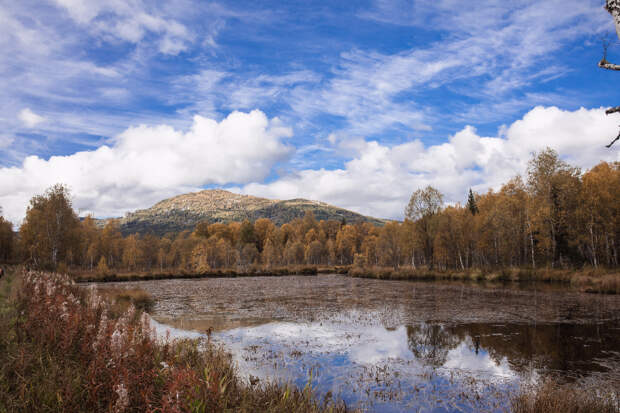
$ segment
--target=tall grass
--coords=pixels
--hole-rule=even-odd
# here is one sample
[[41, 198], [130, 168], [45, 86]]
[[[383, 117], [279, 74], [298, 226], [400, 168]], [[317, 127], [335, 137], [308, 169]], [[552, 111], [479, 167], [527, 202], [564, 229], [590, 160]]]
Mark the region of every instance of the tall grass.
[[620, 413], [620, 390], [607, 388], [586, 388], [568, 384], [561, 384], [553, 380], [547, 380], [536, 388], [527, 388], [512, 399], [511, 409], [513, 413]]
[[545, 268], [535, 269], [512, 267], [500, 269], [469, 269], [460, 271], [456, 270], [432, 270], [422, 267], [415, 269], [408, 267], [403, 267], [396, 269], [389, 267], [372, 267], [366, 268], [352, 267], [348, 272], [349, 276], [356, 277], [395, 280], [419, 280], [436, 281], [440, 280], [504, 282], [537, 282], [566, 284], [583, 291], [594, 293], [620, 294], [620, 273], [614, 272], [604, 269], [557, 269]]
[[303, 389], [274, 384], [246, 385], [239, 377], [228, 353], [208, 342], [201, 346], [195, 341], [174, 341], [156, 339], [146, 316], [131, 305], [120, 317], [115, 317], [109, 303], [93, 289], [79, 289], [68, 277], [52, 273], [28, 272], [21, 275], [21, 284], [10, 304], [4, 299], [0, 322], [3, 333], [0, 339], [0, 411], [13, 412], [219, 412], [229, 411], [250, 412], [304, 412], [345, 411], [346, 407], [329, 399], [317, 400], [310, 387]]

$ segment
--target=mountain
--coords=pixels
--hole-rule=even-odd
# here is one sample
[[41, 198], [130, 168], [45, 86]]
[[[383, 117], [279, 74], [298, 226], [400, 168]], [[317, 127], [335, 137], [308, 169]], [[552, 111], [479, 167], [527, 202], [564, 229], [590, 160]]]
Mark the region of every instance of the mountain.
[[[152, 233], [160, 235], [170, 232], [179, 232], [185, 230], [193, 230], [196, 224], [203, 221], [208, 221], [212, 223], [249, 220], [254, 221], [260, 218], [269, 218], [278, 226], [297, 218], [302, 218], [307, 211], [312, 211], [317, 220], [336, 220], [340, 221], [344, 218], [348, 223], [363, 222], [369, 222], [376, 225], [382, 225], [387, 221], [366, 216], [321, 202], [303, 199], [275, 200], [245, 195], [241, 195], [218, 189], [180, 195], [161, 201], [150, 208], [129, 213], [124, 217], [120, 219], [121, 232], [125, 235], [133, 233]], [[100, 225], [105, 222], [100, 221]]]

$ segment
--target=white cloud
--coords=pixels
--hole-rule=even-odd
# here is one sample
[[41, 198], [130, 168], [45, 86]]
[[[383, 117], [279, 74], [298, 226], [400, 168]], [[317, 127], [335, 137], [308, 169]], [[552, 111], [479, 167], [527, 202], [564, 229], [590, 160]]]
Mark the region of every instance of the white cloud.
[[515, 374], [505, 356], [499, 363], [492, 359], [487, 351], [481, 351], [477, 353], [471, 350], [472, 346], [471, 338], [467, 337], [466, 341], [461, 342], [456, 348], [451, 349], [448, 353], [443, 367], [451, 370], [456, 369], [462, 371], [466, 371], [481, 376], [492, 376], [506, 378], [513, 378]]
[[[509, 2], [498, 0], [483, 0], [474, 7], [466, 7], [462, 1], [448, 0], [429, 1], [391, 0], [376, 0], [374, 8], [360, 13], [361, 17], [392, 24], [418, 26], [441, 33], [441, 38], [435, 41], [390, 54], [364, 50], [356, 50], [341, 54], [339, 64], [333, 71], [335, 76], [317, 88], [298, 86], [292, 96], [291, 105], [296, 112], [303, 115], [329, 113], [346, 119], [345, 131], [359, 136], [373, 135], [393, 127], [417, 130], [428, 130], [435, 124], [441, 122], [439, 113], [457, 117], [459, 113], [466, 112], [471, 116], [466, 121], [472, 123], [492, 121], [493, 106], [502, 105], [503, 115], [513, 116], [523, 108], [545, 103], [537, 94], [527, 94], [529, 86], [569, 73], [564, 62], [559, 62], [555, 52], [576, 39], [594, 35], [608, 25], [608, 17], [597, 0], [550, 0], [543, 2], [524, 0]], [[418, 94], [444, 86], [460, 95], [472, 97], [474, 101], [456, 109], [449, 98], [431, 108], [418, 98]], [[479, 103], [492, 107], [490, 111], [473, 111]], [[554, 95], [554, 104], [560, 99]]]
[[306, 169], [267, 184], [251, 183], [241, 188], [244, 193], [282, 199], [301, 197], [323, 201], [378, 217], [402, 218], [405, 205], [412, 192], [429, 184], [436, 187], [446, 194], [448, 202], [463, 202], [469, 187], [482, 191], [498, 187], [517, 174], [523, 174], [533, 151], [539, 151], [548, 146], [555, 149], [566, 161], [586, 169], [603, 160], [620, 160], [620, 152], [603, 148], [611, 138], [617, 134], [617, 120], [604, 115], [604, 109], [580, 109], [576, 111], [564, 111], [554, 107], [536, 107], [526, 114], [523, 118], [500, 130], [499, 136], [491, 137], [479, 136], [474, 127], [468, 126], [451, 137], [448, 142], [427, 147], [419, 139], [391, 147], [375, 141], [359, 141], [349, 148], [356, 148], [357, 154], [340, 169], [331, 170], [319, 169]]
[[188, 43], [192, 41], [194, 36], [183, 24], [172, 18], [160, 14], [155, 10], [139, 0], [128, 1], [124, 0], [116, 0], [101, 2], [97, 2], [85, 0], [55, 0], [58, 5], [64, 8], [72, 19], [77, 23], [92, 30], [96, 34], [106, 40], [119, 40], [134, 43], [138, 43], [144, 39], [149, 32], [160, 36], [159, 41], [159, 51], [164, 54], [175, 55], [187, 49]]
[[48, 187], [58, 182], [67, 184], [75, 196], [74, 207], [83, 211], [92, 211], [98, 216], [118, 215], [128, 210], [149, 206], [167, 196], [197, 189], [208, 184], [246, 183], [264, 179], [270, 172], [273, 164], [289, 156], [290, 148], [282, 142], [293, 133], [276, 118], [270, 120], [261, 112], [256, 110], [249, 113], [234, 112], [220, 122], [195, 115], [191, 128], [184, 132], [167, 125], [131, 127], [116, 137], [112, 146], [101, 146], [97, 150], [80, 152], [67, 156], [53, 156], [47, 160], [34, 156], [27, 157], [19, 167], [0, 168], [0, 204], [9, 218], [16, 222], [23, 218], [28, 200]]
[[29, 128], [32, 128], [45, 121], [46, 118], [33, 112], [30, 108], [26, 108], [21, 110], [19, 114], [19, 118], [23, 123], [23, 124]]

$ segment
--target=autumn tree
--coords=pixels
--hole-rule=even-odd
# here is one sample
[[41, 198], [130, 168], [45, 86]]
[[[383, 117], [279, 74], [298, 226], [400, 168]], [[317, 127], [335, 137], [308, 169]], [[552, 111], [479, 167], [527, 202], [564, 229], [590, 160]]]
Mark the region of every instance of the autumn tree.
[[303, 243], [300, 241], [295, 241], [289, 240], [284, 250], [284, 258], [287, 265], [298, 265], [303, 263], [305, 256], [305, 251]]
[[317, 240], [313, 240], [307, 245], [305, 253], [305, 258], [307, 263], [311, 265], [318, 265], [323, 263], [326, 255], [325, 248], [324, 244]]
[[[6, 262], [12, 258], [14, 253], [15, 247], [15, 238], [12, 224], [4, 218], [5, 217], [0, 216], [0, 261]], [[2, 213], [2, 209], [0, 207], [0, 214]]]
[[130, 270], [134, 270], [138, 265], [141, 259], [141, 252], [139, 248], [138, 239], [133, 233], [124, 239], [123, 248], [122, 262], [125, 267]]
[[120, 225], [117, 219], [112, 219], [107, 221], [100, 235], [100, 251], [101, 255], [106, 257], [106, 262], [109, 267], [116, 267], [122, 262], [122, 242], [123, 238], [120, 229]]
[[431, 269], [433, 266], [433, 250], [436, 225], [435, 217], [441, 211], [443, 204], [443, 195], [436, 189], [428, 185], [426, 188], [417, 190], [413, 193], [405, 210], [405, 219], [415, 223], [415, 230], [418, 235], [425, 259]]
[[80, 235], [79, 233], [80, 241], [80, 260], [82, 265], [87, 265], [90, 270], [92, 270], [96, 264], [100, 253], [100, 235], [94, 219], [92, 215], [88, 215], [80, 224]]
[[337, 234], [335, 248], [336, 246], [336, 252], [340, 265], [347, 265], [352, 264], [354, 255], [357, 251], [356, 247], [357, 241], [357, 235], [354, 227], [350, 225], [343, 225]]
[[258, 251], [262, 253], [266, 240], [271, 237], [272, 237], [276, 229], [275, 226], [271, 220], [267, 218], [259, 218], [254, 224], [254, 232], [256, 244]]
[[281, 252], [276, 244], [272, 238], [268, 238], [265, 242], [261, 256], [261, 260], [264, 265], [268, 268], [276, 266], [280, 264], [281, 256]]
[[578, 213], [579, 221], [586, 231], [581, 231], [580, 238], [584, 254], [595, 268], [602, 263], [611, 266], [618, 266], [618, 239], [620, 224], [620, 163], [612, 163], [602, 162], [584, 174]]
[[381, 265], [390, 266], [397, 269], [400, 263], [401, 251], [400, 224], [396, 222], [388, 222], [381, 230], [376, 245], [377, 252]]
[[553, 149], [547, 148], [534, 156], [529, 162], [527, 171], [529, 187], [536, 211], [535, 218], [541, 234], [539, 238], [540, 244], [553, 266], [558, 261], [562, 264], [563, 259], [570, 255], [571, 242], [570, 233], [570, 228], [577, 206], [580, 182], [580, 170], [569, 165], [560, 159], [558, 154]]
[[78, 234], [79, 220], [73, 209], [68, 188], [60, 183], [47, 189], [44, 194], [33, 197], [27, 210], [25, 218], [20, 228], [20, 235], [23, 251], [27, 260], [37, 267], [55, 269], [60, 262], [64, 261], [69, 253], [77, 250], [79, 241]]

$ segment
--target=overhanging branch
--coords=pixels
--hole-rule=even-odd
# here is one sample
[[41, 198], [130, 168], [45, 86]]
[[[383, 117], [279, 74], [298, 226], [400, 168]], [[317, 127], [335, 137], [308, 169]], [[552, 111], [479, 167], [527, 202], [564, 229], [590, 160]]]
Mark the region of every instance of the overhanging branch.
[[605, 113], [608, 115], [612, 114], [613, 113], [620, 112], [620, 106], [616, 106], [618, 107], [614, 107], [607, 109]]
[[620, 71], [620, 65], [607, 62], [605, 59], [602, 59], [598, 64], [599, 67], [604, 69], [611, 70]]
[[[616, 30], [616, 34], [620, 40], [620, 0], [606, 0], [605, 8], [611, 15], [613, 19]], [[606, 58], [607, 54], [607, 47], [605, 45], [603, 59], [598, 63], [598, 67], [609, 70], [620, 71], [620, 65], [607, 62]], [[606, 109], [606, 114], [608, 115], [613, 113], [620, 112], [620, 106]], [[609, 143], [606, 147], [609, 148], [617, 141], [620, 140], [620, 132], [617, 137]]]
[[607, 145], [606, 144], [606, 148], [610, 148], [616, 141], [620, 140], [620, 132], [617, 137], [611, 142]]

